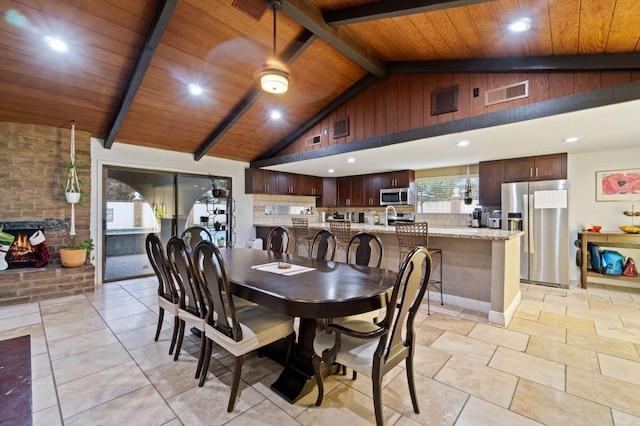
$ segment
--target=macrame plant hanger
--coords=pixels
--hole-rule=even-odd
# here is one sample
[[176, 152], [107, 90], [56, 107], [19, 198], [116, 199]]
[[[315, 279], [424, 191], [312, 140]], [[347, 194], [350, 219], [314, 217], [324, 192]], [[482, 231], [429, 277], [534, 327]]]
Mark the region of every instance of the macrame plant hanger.
[[464, 204], [467, 205], [471, 205], [473, 201], [471, 184], [470, 177], [469, 165], [467, 165], [467, 176], [464, 195]]
[[65, 188], [65, 196], [67, 200], [71, 205], [71, 219], [69, 235], [76, 236], [75, 223], [75, 204], [79, 201], [80, 189], [76, 166], [75, 145], [75, 121], [71, 121], [70, 155], [70, 165], [68, 172]]

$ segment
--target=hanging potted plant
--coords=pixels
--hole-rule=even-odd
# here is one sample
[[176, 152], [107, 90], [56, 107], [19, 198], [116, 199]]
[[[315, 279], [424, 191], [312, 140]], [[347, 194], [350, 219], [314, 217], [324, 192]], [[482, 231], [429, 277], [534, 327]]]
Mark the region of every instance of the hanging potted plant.
[[63, 243], [59, 253], [60, 253], [60, 259], [63, 266], [68, 267], [77, 267], [82, 266], [85, 262], [91, 258], [91, 254], [95, 246], [92, 239], [80, 241], [75, 241], [75, 235], [69, 235]]
[[70, 158], [70, 162], [65, 165], [65, 177], [64, 190], [65, 199], [68, 203], [73, 204], [80, 203], [82, 200], [83, 191], [82, 193], [83, 182], [79, 177], [79, 168], [83, 166], [83, 163], [78, 160], [75, 154], [75, 122], [71, 121], [71, 139]]

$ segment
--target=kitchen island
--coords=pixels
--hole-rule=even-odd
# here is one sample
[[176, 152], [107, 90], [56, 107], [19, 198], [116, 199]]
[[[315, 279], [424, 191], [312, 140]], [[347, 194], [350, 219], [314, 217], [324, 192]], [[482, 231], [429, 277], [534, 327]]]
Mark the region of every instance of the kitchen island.
[[[446, 303], [464, 308], [487, 313], [489, 322], [504, 326], [508, 325], [520, 301], [520, 243], [523, 232], [483, 228], [429, 228], [429, 246], [442, 249], [442, 275], [444, 298]], [[399, 249], [394, 226], [364, 224], [352, 223], [352, 234], [363, 231], [374, 233], [379, 236], [383, 243], [385, 252], [381, 267], [397, 271], [399, 264]], [[328, 227], [328, 223], [317, 222], [309, 224], [311, 234]], [[436, 256], [433, 271], [434, 279], [439, 279], [440, 264]], [[340, 251], [336, 257], [335, 261], [345, 261], [344, 251]], [[439, 302], [439, 294], [431, 293], [432, 304]], [[255, 227], [263, 227], [267, 225], [256, 224]], [[299, 254], [304, 255], [303, 248]]]

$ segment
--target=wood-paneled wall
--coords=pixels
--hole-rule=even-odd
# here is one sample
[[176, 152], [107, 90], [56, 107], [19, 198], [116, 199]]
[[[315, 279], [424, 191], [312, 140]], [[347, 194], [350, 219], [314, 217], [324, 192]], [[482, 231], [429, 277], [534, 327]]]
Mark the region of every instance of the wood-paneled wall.
[[[326, 147], [428, 126], [498, 111], [628, 83], [640, 80], [640, 72], [620, 71], [604, 71], [600, 72], [547, 72], [513, 73], [432, 73], [392, 74], [389, 79], [378, 81], [338, 108], [300, 138], [281, 151], [278, 156], [303, 152], [308, 150]], [[485, 106], [485, 92], [492, 89], [529, 80], [529, 97], [521, 99]], [[458, 111], [431, 116], [431, 95], [433, 91], [456, 85], [459, 86]], [[334, 120], [349, 116], [349, 132], [347, 136], [334, 139], [333, 134]], [[305, 147], [304, 138], [321, 134], [321, 144]], [[473, 97], [473, 88], [479, 88], [479, 96]]]

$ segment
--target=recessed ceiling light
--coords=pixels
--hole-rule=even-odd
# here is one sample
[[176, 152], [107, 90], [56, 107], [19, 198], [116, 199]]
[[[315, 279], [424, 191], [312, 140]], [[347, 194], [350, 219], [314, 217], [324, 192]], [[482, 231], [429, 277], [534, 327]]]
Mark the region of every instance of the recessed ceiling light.
[[275, 120], [280, 119], [282, 115], [279, 111], [275, 110], [274, 110], [270, 112], [270, 117]]
[[356, 161], [355, 158], [350, 157], [350, 158], [347, 159], [347, 162], [350, 163], [354, 163]]
[[334, 173], [334, 169], [328, 169], [328, 173]]
[[44, 36], [44, 40], [48, 45], [50, 48], [56, 51], [60, 52], [64, 52], [68, 51], [68, 47], [66, 43], [60, 39], [49, 36]]
[[456, 147], [457, 146], [461, 147], [469, 145], [470, 142], [466, 140], [462, 140], [464, 141], [460, 141], [456, 143]]
[[203, 93], [203, 90], [201, 86], [194, 84], [189, 84], [188, 87], [190, 93], [194, 95], [199, 95]]
[[564, 139], [564, 141], [570, 143], [578, 141], [580, 139], [577, 137], [568, 137]]
[[531, 27], [531, 20], [528, 18], [521, 18], [508, 24], [507, 29], [508, 27], [509, 31], [516, 32], [524, 32], [530, 29]]

